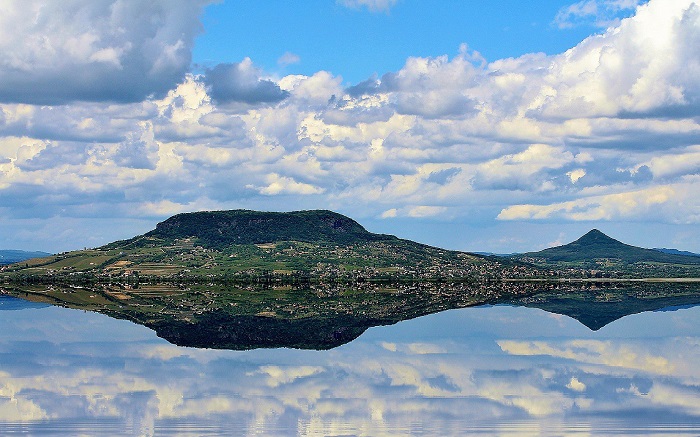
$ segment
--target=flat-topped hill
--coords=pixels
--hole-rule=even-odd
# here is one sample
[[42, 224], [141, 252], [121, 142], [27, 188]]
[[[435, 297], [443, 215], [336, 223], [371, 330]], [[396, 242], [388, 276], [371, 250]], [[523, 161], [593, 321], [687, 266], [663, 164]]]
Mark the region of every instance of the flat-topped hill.
[[151, 244], [170, 243], [176, 240], [192, 240], [193, 244], [207, 248], [220, 249], [231, 245], [262, 244], [284, 241], [292, 241], [309, 243], [346, 245], [351, 243], [397, 239], [392, 236], [371, 233], [353, 219], [331, 211], [319, 210], [284, 212], [270, 212], [246, 210], [230, 210], [228, 211], [208, 211], [177, 214], [158, 224], [155, 229], [143, 235], [109, 244], [105, 248], [134, 246], [139, 247]]
[[471, 280], [477, 278], [511, 276], [510, 269], [518, 276], [538, 274], [537, 270], [507, 259], [496, 259], [463, 252], [437, 248], [389, 235], [371, 233], [353, 219], [331, 211], [323, 210], [285, 212], [269, 212], [245, 210], [209, 211], [178, 214], [156, 225], [154, 230], [127, 240], [117, 241], [98, 248], [71, 252], [34, 260], [25, 264], [8, 267], [5, 271], [19, 275], [30, 275], [34, 278], [75, 278], [77, 274], [103, 278], [148, 276], [174, 280], [182, 277], [230, 280], [268, 280], [272, 277], [287, 280], [299, 278], [313, 278], [318, 281], [367, 279], [388, 280]]
[[145, 237], [170, 238], [184, 238], [195, 237], [203, 244], [217, 245], [226, 244], [261, 244], [279, 241], [297, 241], [313, 243], [328, 242], [347, 244], [357, 241], [369, 241], [391, 237], [372, 234], [354, 220], [341, 214], [325, 210], [319, 210], [284, 212], [267, 212], [247, 210], [231, 210], [229, 211], [210, 211], [179, 214], [157, 224], [156, 229], [146, 234]]

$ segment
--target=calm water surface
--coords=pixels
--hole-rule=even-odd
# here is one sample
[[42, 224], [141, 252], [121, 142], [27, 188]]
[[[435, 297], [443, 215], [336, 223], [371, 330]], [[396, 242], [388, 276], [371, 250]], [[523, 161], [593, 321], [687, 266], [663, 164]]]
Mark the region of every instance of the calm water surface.
[[570, 318], [528, 308], [500, 306], [447, 311], [386, 327], [372, 328], [354, 342], [329, 351], [259, 350], [242, 352], [183, 348], [171, 345], [146, 328], [93, 313], [39, 305], [4, 297], [0, 299], [0, 434], [23, 433], [34, 435], [471, 435], [700, 435], [700, 306], [628, 316], [594, 332]]

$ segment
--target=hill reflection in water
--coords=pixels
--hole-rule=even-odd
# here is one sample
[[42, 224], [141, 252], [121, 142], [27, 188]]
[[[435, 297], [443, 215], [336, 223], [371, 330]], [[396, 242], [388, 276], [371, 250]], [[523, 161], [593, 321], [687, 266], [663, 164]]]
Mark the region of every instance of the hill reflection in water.
[[598, 330], [610, 323], [627, 315], [669, 307], [700, 304], [700, 283], [636, 283], [494, 282], [490, 283], [433, 283], [338, 286], [313, 286], [266, 288], [254, 287], [238, 288], [210, 285], [193, 286], [184, 292], [178, 288], [144, 287], [127, 292], [129, 299], [115, 299], [116, 293], [107, 289], [62, 289], [54, 287], [49, 290], [15, 294], [25, 298], [104, 313], [116, 318], [127, 319], [152, 329], [161, 337], [179, 346], [218, 349], [245, 350], [260, 348], [289, 348], [323, 350], [331, 349], [355, 340], [370, 327], [388, 325], [442, 311], [486, 304], [507, 304], [532, 307], [571, 317], [593, 330]]
[[[336, 314], [322, 313], [297, 319], [282, 319], [265, 316], [245, 315], [239, 316], [221, 312], [214, 312], [200, 319], [199, 323], [180, 323], [168, 322], [152, 326], [160, 336], [175, 344], [183, 346], [239, 350], [282, 347], [322, 350], [333, 348], [354, 340], [371, 327], [391, 324], [443, 310], [466, 307], [463, 301], [446, 299], [438, 305], [421, 302], [413, 306], [407, 305], [402, 311], [378, 315], [370, 313], [350, 314]], [[657, 295], [649, 292], [658, 288], [647, 284], [615, 289], [608, 288], [588, 287], [569, 289], [563, 294], [562, 290], [539, 293], [535, 295], [511, 300], [493, 300], [494, 304], [504, 302], [512, 305], [539, 308], [551, 313], [561, 314], [575, 319], [590, 329], [595, 331], [614, 321], [631, 314], [667, 308], [700, 304], [700, 289], [695, 286], [675, 290], [676, 295]]]
[[585, 431], [586, 435], [664, 435], [700, 432], [700, 368], [700, 307], [668, 312], [649, 312], [623, 318], [596, 332], [571, 319], [533, 308], [504, 306], [484, 306], [443, 312], [383, 327], [372, 328], [353, 342], [329, 351], [270, 349], [239, 351], [184, 348], [166, 343], [144, 327], [92, 313], [55, 307], [4, 312], [0, 320], [0, 434], [18, 430], [31, 434], [233, 435], [238, 434], [283, 435], [462, 435], [471, 433], [560, 435]]

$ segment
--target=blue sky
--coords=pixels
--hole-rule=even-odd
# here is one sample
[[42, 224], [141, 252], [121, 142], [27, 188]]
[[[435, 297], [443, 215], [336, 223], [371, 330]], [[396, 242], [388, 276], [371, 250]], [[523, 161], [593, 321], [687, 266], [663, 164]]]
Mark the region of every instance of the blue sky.
[[107, 0], [62, 2], [15, 0], [0, 5], [0, 185], [0, 248], [54, 251], [93, 247], [148, 231], [169, 215], [187, 211], [242, 208], [266, 210], [331, 209], [352, 217], [369, 229], [453, 249], [504, 253], [534, 250], [571, 241], [595, 227], [625, 242], [646, 247], [669, 246], [700, 253], [700, 7], [695, 0], [595, 0], [538, 2], [536, 7], [523, 2], [380, 0], [316, 0], [307, 2], [178, 0], [142, 1]]
[[[205, 32], [197, 37], [193, 51], [194, 64], [210, 66], [223, 62], [238, 62], [247, 56], [269, 73], [310, 75], [322, 69], [343, 77], [345, 82], [351, 84], [365, 80], [373, 74], [381, 75], [401, 68], [408, 57], [454, 56], [458, 54], [462, 44], [466, 44], [489, 61], [536, 52], [555, 54], [569, 49], [591, 34], [602, 31], [592, 15], [575, 26], [562, 28], [554, 21], [558, 13], [572, 3], [565, 1], [540, 1], [534, 5], [514, 0], [496, 1], [478, 0], [472, 1], [450, 0], [431, 2], [416, 0], [400, 0], [385, 9], [373, 10], [363, 6], [350, 7], [332, 0], [310, 0], [305, 2], [233, 0], [207, 6], [202, 17]], [[286, 66], [280, 59], [287, 53], [297, 55], [298, 62]], [[617, 10], [615, 18], [632, 15], [634, 8]]]

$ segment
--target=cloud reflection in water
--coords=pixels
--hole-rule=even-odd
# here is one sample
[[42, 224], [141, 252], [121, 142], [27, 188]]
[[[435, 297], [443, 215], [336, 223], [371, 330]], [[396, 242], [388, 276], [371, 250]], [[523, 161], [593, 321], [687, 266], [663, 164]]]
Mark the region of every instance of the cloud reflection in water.
[[168, 344], [145, 328], [97, 314], [52, 307], [0, 312], [0, 432], [19, 428], [40, 434], [42, 427], [61, 425], [58, 429], [69, 435], [89, 423], [89, 433], [114, 433], [114, 427], [131, 434], [242, 433], [322, 435], [445, 434], [485, 431], [494, 434], [563, 434], [571, 432], [602, 435], [623, 427], [630, 434], [698, 431], [700, 419], [700, 337], [700, 308], [628, 316], [594, 333], [568, 317], [555, 317], [541, 310], [509, 307], [485, 307], [450, 311], [367, 331], [359, 340], [330, 351], [260, 350], [242, 352], [183, 348]]

